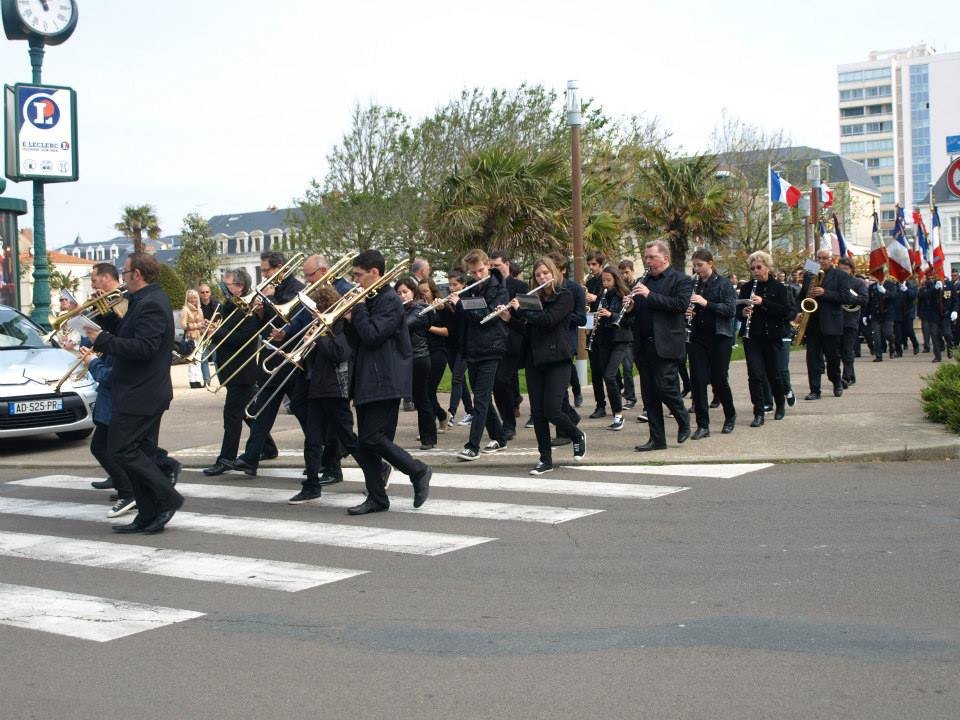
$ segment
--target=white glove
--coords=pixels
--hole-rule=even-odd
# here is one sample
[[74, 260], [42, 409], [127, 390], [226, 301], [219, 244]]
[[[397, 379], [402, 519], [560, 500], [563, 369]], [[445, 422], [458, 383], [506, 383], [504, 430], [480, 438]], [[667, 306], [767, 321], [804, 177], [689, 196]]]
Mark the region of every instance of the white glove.
[[942, 281], [937, 280], [935, 283], [935, 287], [938, 291], [939, 290], [943, 289], [943, 285]]
[[957, 320], [958, 315], [957, 311], [952, 311], [950, 315], [950, 318], [952, 322], [956, 322]]
[[878, 283], [877, 286], [878, 292], [883, 293], [881, 294], [886, 294], [887, 291], [883, 284]]
[[869, 318], [864, 317], [863, 316], [862, 321], [865, 327], [866, 326], [869, 324], [868, 319]]
[[906, 282], [902, 282], [900, 286], [900, 289], [905, 292], [906, 290], [907, 292], [907, 287]]

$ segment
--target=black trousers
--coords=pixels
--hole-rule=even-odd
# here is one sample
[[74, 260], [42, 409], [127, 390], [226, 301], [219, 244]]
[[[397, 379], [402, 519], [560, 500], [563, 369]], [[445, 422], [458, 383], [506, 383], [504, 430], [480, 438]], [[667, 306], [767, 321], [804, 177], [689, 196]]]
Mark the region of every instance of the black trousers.
[[153, 521], [160, 512], [179, 508], [183, 501], [182, 496], [175, 490], [168, 477], [157, 465], [158, 439], [162, 413], [152, 416], [134, 415], [114, 410], [109, 428], [107, 451], [125, 471], [129, 479], [138, 510], [137, 523], [144, 524]]
[[606, 401], [604, 388], [605, 384], [603, 378], [605, 367], [602, 361], [600, 354], [599, 342], [595, 341], [593, 346], [589, 354], [589, 363], [591, 371], [591, 380], [597, 408], [606, 408]]
[[[622, 413], [623, 403], [618, 380], [618, 374], [625, 360], [629, 361], [632, 366], [631, 349], [631, 343], [627, 342], [604, 344], [594, 347], [598, 362], [603, 369], [602, 378], [613, 414], [618, 415]], [[632, 386], [632, 373], [629, 379]]]
[[571, 438], [579, 438], [581, 433], [562, 407], [567, 397], [567, 383], [569, 379], [569, 360], [537, 366], [527, 366], [526, 371], [527, 387], [535, 433], [541, 462], [552, 463], [552, 455], [550, 423], [556, 424], [559, 433]]
[[516, 433], [516, 422], [515, 411], [519, 405], [518, 376], [520, 357], [513, 355], [505, 355], [498, 363], [493, 390], [494, 401], [505, 432]]
[[101, 423], [95, 422], [90, 448], [91, 453], [113, 481], [114, 487], [121, 498], [133, 498], [133, 490], [129, 479], [123, 467], [118, 463], [117, 459], [108, 452], [108, 444], [109, 426]]
[[321, 473], [337, 476], [342, 475], [341, 458], [348, 454], [355, 455], [357, 450], [357, 437], [353, 429], [353, 416], [348, 399], [332, 397], [308, 399], [307, 418], [308, 434], [324, 447], [319, 463], [306, 467], [307, 473], [302, 483], [304, 487], [318, 487]]
[[421, 444], [428, 444], [435, 445], [437, 441], [437, 429], [435, 412], [430, 399], [429, 388], [430, 360], [429, 356], [413, 357], [412, 368], [412, 398], [417, 412], [419, 436]]
[[[276, 453], [277, 447], [270, 433], [275, 422], [284, 397], [289, 395], [291, 410], [300, 424], [306, 438], [306, 417], [308, 381], [302, 372], [296, 370], [290, 380], [283, 386], [283, 390], [275, 395], [272, 400], [266, 402], [283, 378], [267, 382], [254, 409], [259, 413], [250, 425], [250, 433], [241, 456], [245, 461], [253, 465], [257, 465], [262, 453], [266, 450]], [[309, 452], [319, 454], [319, 448], [311, 445]], [[308, 442], [305, 442], [304, 454], [308, 454]]]
[[941, 360], [944, 347], [943, 336], [943, 323], [938, 320], [921, 320], [921, 328], [924, 336], [925, 350], [928, 342], [932, 345], [934, 357], [935, 360]]
[[920, 345], [915, 333], [914, 324], [914, 318], [905, 318], [898, 323], [898, 351], [905, 349], [909, 340], [915, 352], [919, 349]]
[[693, 336], [687, 347], [690, 364], [690, 377], [697, 427], [709, 429], [709, 408], [707, 386], [712, 385], [714, 395], [720, 402], [723, 408], [725, 420], [733, 419], [736, 415], [728, 376], [733, 337], [713, 335], [705, 338]]
[[769, 385], [773, 401], [778, 409], [785, 404], [785, 390], [780, 369], [780, 361], [783, 342], [778, 338], [756, 337], [758, 338], [743, 338], [748, 374], [748, 385], [754, 414], [763, 414], [765, 402], [765, 387]]
[[581, 395], [581, 389], [578, 372], [575, 365], [571, 363], [570, 372], [570, 386], [575, 396]]
[[219, 458], [229, 460], [236, 460], [244, 421], [251, 424], [245, 417], [245, 409], [255, 391], [255, 384], [231, 384], [226, 387], [226, 396], [223, 411], [223, 435]]
[[623, 397], [627, 400], [635, 403], [637, 399], [635, 385], [633, 375], [633, 357], [631, 345], [627, 342], [626, 351], [620, 367], [622, 376]]
[[446, 422], [447, 418], [447, 414], [439, 403], [437, 392], [448, 362], [448, 357], [446, 349], [441, 348], [431, 350], [430, 359], [430, 368], [428, 385], [429, 397], [436, 419], [440, 422]]
[[835, 386], [841, 385], [841, 345], [842, 335], [823, 335], [818, 331], [806, 334], [806, 361], [810, 391], [815, 394], [821, 392], [821, 378], [824, 371], [824, 356], [826, 360], [826, 370], [829, 381]]
[[382, 473], [382, 461], [385, 461], [411, 478], [424, 471], [427, 466], [393, 443], [397, 426], [400, 398], [366, 403], [356, 407], [358, 432], [357, 441], [357, 449], [354, 455], [364, 474], [367, 496], [369, 501], [383, 508], [389, 507], [389, 499], [385, 491]]
[[888, 350], [892, 352], [896, 345], [896, 339], [894, 333], [894, 324], [893, 320], [889, 320], [872, 319], [870, 322], [870, 330], [872, 341], [872, 350], [875, 357], [882, 358], [884, 350], [883, 341], [885, 341]]
[[474, 395], [474, 411], [468, 441], [464, 447], [478, 452], [484, 429], [486, 429], [491, 440], [496, 440], [502, 445], [506, 444], [503, 427], [496, 409], [491, 402], [491, 397], [496, 375], [499, 359], [470, 360], [467, 361], [470, 382]]
[[473, 404], [471, 396], [471, 390], [468, 384], [466, 374], [466, 361], [459, 352], [449, 358], [449, 362], [451, 370], [451, 392], [449, 409], [449, 413], [455, 416], [459, 404], [462, 399], [465, 414], [473, 414]]
[[851, 382], [855, 382], [856, 378], [854, 365], [859, 338], [859, 329], [857, 326], [849, 327], [845, 326], [841, 341], [842, 379]]
[[650, 436], [650, 440], [659, 445], [666, 445], [663, 405], [667, 406], [674, 416], [680, 429], [689, 428], [689, 414], [680, 395], [679, 372], [681, 360], [662, 358], [656, 354], [653, 338], [638, 340], [634, 345], [635, 359], [639, 374], [643, 403], [647, 413]]

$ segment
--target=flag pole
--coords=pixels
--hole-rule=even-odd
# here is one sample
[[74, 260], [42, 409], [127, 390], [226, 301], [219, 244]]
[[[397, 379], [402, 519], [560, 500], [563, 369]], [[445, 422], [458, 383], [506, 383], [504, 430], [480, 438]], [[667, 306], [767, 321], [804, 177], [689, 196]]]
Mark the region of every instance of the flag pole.
[[772, 171], [772, 165], [768, 162], [768, 170], [767, 174], [768, 186], [767, 198], [768, 202], [768, 253], [772, 256], [773, 252], [772, 247]]

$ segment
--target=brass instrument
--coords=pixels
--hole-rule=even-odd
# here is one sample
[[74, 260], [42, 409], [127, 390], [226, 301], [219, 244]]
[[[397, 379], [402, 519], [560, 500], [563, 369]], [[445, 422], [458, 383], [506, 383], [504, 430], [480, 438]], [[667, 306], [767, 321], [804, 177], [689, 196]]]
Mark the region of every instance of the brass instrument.
[[173, 353], [175, 357], [189, 364], [198, 364], [202, 361], [204, 357], [210, 355], [207, 351], [213, 336], [219, 324], [221, 312], [219, 307], [217, 307], [200, 336], [195, 342], [195, 348], [186, 356], [181, 355], [174, 350]]
[[49, 315], [48, 320], [52, 330], [44, 336], [44, 342], [49, 342], [71, 319], [82, 315], [89, 319], [108, 314], [126, 300], [124, 294], [126, 290], [125, 286], [121, 286], [113, 290], [90, 298], [85, 302], [70, 310], [56, 315]]
[[[428, 314], [429, 312], [437, 310], [449, 301], [449, 296], [434, 299], [430, 304], [418, 312], [418, 316], [422, 316]], [[467, 291], [479, 286], [484, 283], [489, 279], [490, 275], [487, 276], [461, 289], [457, 294], [458, 296]]]
[[811, 279], [807, 294], [801, 301], [800, 306], [802, 314], [798, 324], [797, 333], [793, 341], [794, 345], [799, 346], [802, 342], [805, 336], [807, 326], [811, 315], [817, 311], [819, 307], [819, 302], [811, 295], [813, 288], [821, 286], [825, 272], [822, 269], [818, 274]]
[[[301, 331], [278, 347], [272, 347], [272, 353], [264, 360], [264, 370], [267, 371], [266, 362], [276, 354], [283, 358], [281, 362], [267, 373], [271, 380], [287, 364], [291, 365], [290, 370], [276, 386], [271, 388], [273, 392], [263, 403], [260, 409], [252, 413], [251, 408], [257, 405], [260, 394], [272, 383], [269, 381], [265, 382], [251, 399], [245, 410], [246, 417], [250, 420], [255, 419], [271, 402], [298, 370], [303, 370], [306, 357], [320, 337], [330, 334], [337, 322], [360, 302], [375, 295], [385, 286], [401, 278], [407, 271], [408, 264], [402, 261], [379, 278], [368, 288], [357, 285], [342, 296], [322, 313], [314, 311], [314, 319]], [[289, 353], [283, 349], [288, 343], [299, 336], [299, 342]]]
[[[67, 380], [71, 378], [84, 363], [84, 358], [82, 355], [58, 381], [54, 388], [54, 393], [59, 394], [63, 385], [65, 384]], [[102, 357], [101, 353], [93, 351], [89, 353], [96, 357]]]
[[[481, 325], [490, 322], [500, 314], [508, 306], [502, 305], [486, 315], [480, 322]], [[541, 285], [526, 293], [523, 295], [530, 296], [538, 295], [537, 294], [548, 285], [553, 283], [552, 279], [541, 284]]]
[[742, 337], [745, 339], [750, 339], [750, 333], [752, 317], [755, 307], [753, 303], [753, 298], [755, 294], [758, 283], [758, 279], [754, 277], [748, 297], [748, 306], [750, 309], [750, 314], [746, 316], [746, 319], [744, 323], [744, 331]]
[[[342, 277], [352, 266], [352, 261], [356, 254], [350, 253], [343, 257], [327, 270], [320, 278], [303, 289], [301, 293], [308, 296], [323, 285]], [[302, 304], [300, 293], [295, 297], [286, 303], [277, 304], [268, 298], [265, 300], [285, 323], [289, 324]]]

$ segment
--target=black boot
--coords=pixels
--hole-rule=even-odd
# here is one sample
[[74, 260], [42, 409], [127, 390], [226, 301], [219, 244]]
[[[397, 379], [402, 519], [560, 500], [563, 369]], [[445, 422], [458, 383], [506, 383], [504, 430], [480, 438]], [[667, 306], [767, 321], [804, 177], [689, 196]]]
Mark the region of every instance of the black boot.
[[785, 404], [782, 400], [776, 403], [776, 408], [774, 416], [774, 420], [782, 420], [785, 416]]
[[759, 412], [755, 411], [754, 418], [752, 422], [750, 423], [750, 427], [759, 427], [764, 425], [764, 414], [761, 408]]

